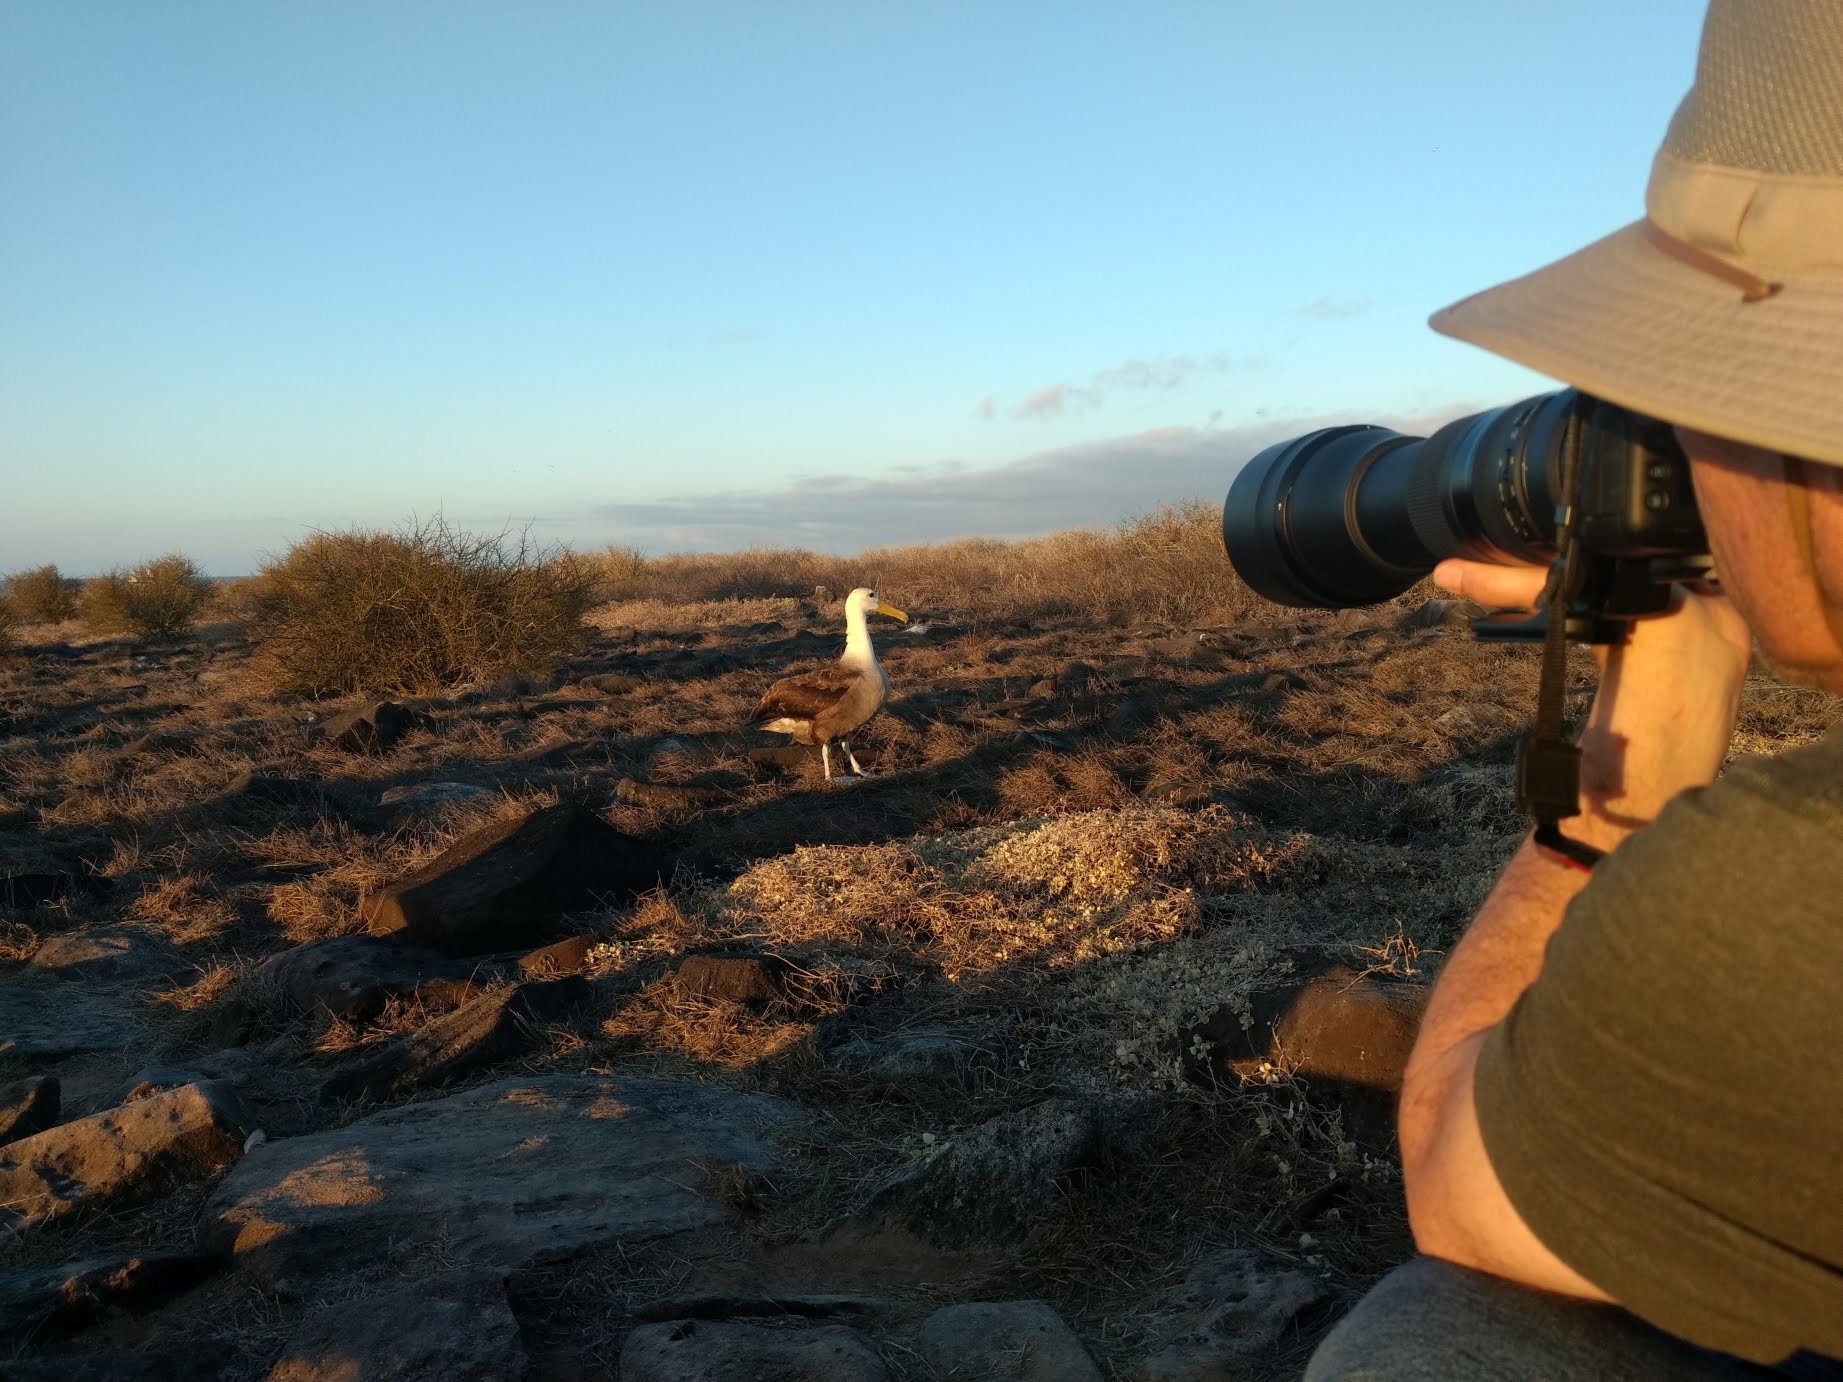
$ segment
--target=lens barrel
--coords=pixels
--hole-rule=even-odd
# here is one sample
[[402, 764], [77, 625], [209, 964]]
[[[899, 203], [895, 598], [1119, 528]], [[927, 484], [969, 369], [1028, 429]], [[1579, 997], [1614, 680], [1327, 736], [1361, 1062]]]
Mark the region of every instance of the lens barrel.
[[1231, 484], [1223, 509], [1224, 545], [1236, 570], [1255, 592], [1277, 603], [1308, 607], [1349, 607], [1377, 603], [1406, 591], [1446, 557], [1547, 562], [1553, 557], [1563, 451], [1603, 436], [1631, 449], [1630, 427], [1608, 429], [1600, 416], [1609, 406], [1567, 389], [1456, 420], [1423, 440], [1367, 424], [1323, 429], [1267, 448], [1247, 463]]

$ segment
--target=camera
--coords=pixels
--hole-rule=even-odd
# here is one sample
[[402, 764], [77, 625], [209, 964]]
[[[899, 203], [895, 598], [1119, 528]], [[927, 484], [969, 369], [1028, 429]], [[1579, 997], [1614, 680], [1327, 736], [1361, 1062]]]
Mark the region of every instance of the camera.
[[[1277, 604], [1324, 608], [1370, 605], [1403, 593], [1447, 557], [1554, 564], [1570, 540], [1579, 548], [1563, 598], [1568, 638], [1590, 642], [1620, 642], [1627, 621], [1665, 608], [1671, 582], [1707, 576], [1711, 563], [1686, 459], [1668, 424], [1567, 388], [1452, 421], [1424, 439], [1370, 425], [1330, 427], [1266, 448], [1246, 464], [1230, 485], [1222, 515], [1223, 542], [1234, 568], [1255, 592]], [[1483, 637], [1540, 638], [1542, 620], [1487, 619], [1474, 624]]]

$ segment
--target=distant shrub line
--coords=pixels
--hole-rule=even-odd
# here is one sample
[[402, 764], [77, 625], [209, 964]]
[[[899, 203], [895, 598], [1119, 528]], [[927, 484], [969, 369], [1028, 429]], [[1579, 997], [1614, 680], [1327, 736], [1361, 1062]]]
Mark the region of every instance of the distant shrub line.
[[75, 583], [49, 564], [11, 576], [0, 609], [0, 648], [7, 645], [18, 622], [54, 622], [75, 616], [92, 632], [152, 639], [177, 636], [202, 614], [243, 624], [256, 641], [261, 665], [275, 689], [314, 696], [421, 694], [506, 675], [543, 675], [583, 639], [583, 615], [598, 601], [698, 602], [771, 597], [810, 597], [822, 585], [837, 595], [865, 584], [920, 612], [972, 620], [1077, 617], [1105, 623], [1191, 624], [1235, 621], [1257, 603], [1223, 557], [1216, 508], [1200, 500], [1163, 507], [1105, 530], [1078, 530], [1014, 541], [979, 538], [869, 550], [848, 558], [788, 548], [648, 557], [634, 548], [612, 547], [595, 556], [538, 548], [527, 535], [483, 537], [456, 531], [439, 517], [390, 532], [354, 530], [313, 534], [249, 578], [215, 585], [178, 553]]
[[727, 554], [680, 554], [649, 558], [632, 548], [612, 547], [600, 557], [598, 594], [605, 600], [687, 601], [808, 596], [821, 584], [839, 595], [858, 585], [873, 585], [890, 598], [930, 610], [951, 610], [973, 618], [1084, 617], [1110, 623], [1228, 621], [1247, 611], [1256, 600], [1230, 568], [1221, 545], [1219, 510], [1202, 500], [1167, 505], [1106, 530], [1073, 530], [1039, 538], [1012, 540], [978, 538], [868, 550], [853, 557], [830, 556], [799, 549], [757, 549]]

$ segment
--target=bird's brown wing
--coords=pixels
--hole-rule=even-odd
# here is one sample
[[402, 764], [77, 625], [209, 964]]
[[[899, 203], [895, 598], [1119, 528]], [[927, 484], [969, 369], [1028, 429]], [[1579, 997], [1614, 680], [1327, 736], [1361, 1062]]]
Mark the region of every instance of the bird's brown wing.
[[780, 718], [809, 720], [827, 710], [850, 691], [864, 675], [859, 670], [835, 664], [824, 668], [782, 679], [767, 689], [750, 718], [752, 724]]

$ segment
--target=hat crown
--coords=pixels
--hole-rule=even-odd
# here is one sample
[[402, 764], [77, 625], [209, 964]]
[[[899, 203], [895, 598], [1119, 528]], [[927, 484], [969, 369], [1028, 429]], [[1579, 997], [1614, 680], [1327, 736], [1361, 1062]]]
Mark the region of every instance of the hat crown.
[[1709, 0], [1693, 87], [1677, 109], [1651, 168], [1644, 219], [1531, 274], [1466, 299], [1434, 316], [1435, 329], [1495, 351], [1613, 403], [1703, 432], [1843, 468], [1843, 192], [1843, 0]]
[[1695, 82], [1675, 114], [1652, 166], [1646, 197], [1647, 219], [1667, 237], [1774, 280], [1783, 275], [1843, 276], [1843, 4], [1833, 0], [1713, 0], [1704, 26]]
[[1681, 162], [1718, 165], [1770, 176], [1843, 179], [1843, 5], [1833, 0], [1713, 0], [1706, 14], [1694, 83], [1673, 117], [1663, 143], [1663, 152]]

